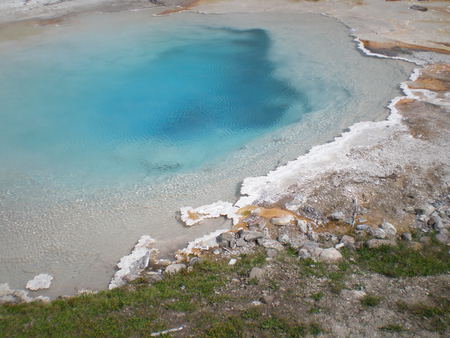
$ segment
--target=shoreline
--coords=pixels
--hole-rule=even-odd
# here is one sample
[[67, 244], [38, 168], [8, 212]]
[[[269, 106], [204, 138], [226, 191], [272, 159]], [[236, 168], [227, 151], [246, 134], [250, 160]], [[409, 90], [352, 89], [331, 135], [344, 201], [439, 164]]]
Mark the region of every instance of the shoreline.
[[[344, 143], [353, 137], [355, 132], [363, 133], [363, 124], [378, 124], [379, 127], [385, 127], [389, 125], [398, 127], [402, 125], [402, 114], [397, 110], [396, 105], [400, 104], [402, 100], [411, 99], [416, 101], [427, 102], [427, 97], [420, 97], [412, 93], [410, 88], [405, 83], [409, 81], [414, 81], [422, 75], [416, 69], [411, 75], [412, 77], [404, 83], [402, 89], [405, 95], [392, 99], [389, 105], [391, 113], [390, 112], [387, 120], [378, 122], [362, 122], [352, 125], [349, 132], [345, 132], [336, 138], [333, 142], [322, 145], [318, 145], [309, 150], [305, 155], [300, 156], [297, 160], [291, 161], [285, 166], [279, 167], [274, 171], [271, 171], [268, 175], [257, 178], [247, 178], [243, 183], [241, 189], [241, 198], [236, 202], [236, 206], [243, 207], [251, 204], [254, 205], [256, 200], [260, 204], [264, 205], [269, 204], [278, 205], [282, 204], [287, 210], [295, 209], [292, 205], [288, 208], [289, 203], [284, 201], [280, 203], [281, 200], [286, 199], [286, 195], [281, 198], [273, 198], [269, 199], [266, 197], [261, 198], [262, 194], [260, 188], [256, 188], [257, 184], [261, 185], [265, 185], [268, 177], [272, 174], [275, 178], [271, 181], [282, 195], [283, 191], [290, 188], [291, 184], [286, 184], [282, 187], [279, 187], [277, 182], [276, 173], [282, 171], [284, 167], [295, 166], [290, 163], [294, 163], [305, 157], [313, 157], [315, 152], [319, 151], [320, 148], [326, 149], [327, 148], [331, 149], [333, 145], [336, 146], [336, 142], [340, 142]], [[357, 47], [363, 52], [369, 51], [372, 56], [397, 59], [415, 63], [421, 63], [421, 65], [425, 65], [424, 56], [420, 55], [416, 62], [410, 60], [401, 56], [396, 56], [392, 57], [381, 54], [375, 53], [366, 48], [364, 41], [368, 40], [361, 39], [355, 32], [355, 42], [361, 44]], [[199, 6], [200, 7], [199, 11], [204, 10], [208, 5], [204, 3], [200, 3]], [[196, 249], [195, 244], [190, 243], [190, 249]], [[215, 232], [213, 237], [207, 239], [214, 239], [219, 235]], [[205, 237], [201, 241], [204, 248]], [[295, 200], [291, 190], [290, 192], [292, 199]], [[196, 7], [188, 8], [189, 10], [196, 9]], [[319, 178], [316, 177], [309, 180], [316, 180]], [[326, 171], [321, 176], [326, 176]], [[403, 129], [407, 129], [407, 126], [403, 126]], [[389, 137], [394, 134], [391, 134], [386, 136]], [[311, 182], [307, 182], [308, 184], [312, 184]], [[242, 196], [244, 195], [248, 195], [248, 197]], [[268, 189], [264, 187], [265, 191]]]

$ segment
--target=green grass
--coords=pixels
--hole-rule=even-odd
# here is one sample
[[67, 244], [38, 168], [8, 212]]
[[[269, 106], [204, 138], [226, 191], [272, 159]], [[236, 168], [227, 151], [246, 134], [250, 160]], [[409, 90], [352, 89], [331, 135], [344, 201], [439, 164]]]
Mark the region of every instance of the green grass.
[[380, 328], [381, 331], [392, 332], [400, 333], [401, 332], [405, 331], [405, 330], [401, 325], [395, 324], [388, 324], [390, 325], [386, 325]]
[[135, 281], [132, 286], [108, 291], [103, 291], [94, 295], [84, 295], [63, 300], [57, 300], [47, 304], [37, 302], [26, 304], [13, 304], [0, 306], [0, 336], [10, 337], [19, 336], [127, 336], [137, 334], [144, 335], [167, 328], [167, 324], [162, 319], [164, 310], [169, 310], [181, 312], [193, 312], [203, 303], [217, 303], [218, 299], [214, 290], [227, 282], [226, 274], [230, 270], [226, 262], [220, 263], [205, 261], [196, 265], [192, 273], [182, 273], [167, 278], [150, 286], [145, 284], [143, 280]]
[[[216, 292], [226, 286], [232, 277], [247, 276], [253, 267], [264, 265], [266, 261], [264, 252], [260, 250], [252, 254], [242, 255], [235, 266], [229, 266], [227, 261], [203, 260], [195, 265], [192, 272], [185, 271], [149, 285], [145, 278], [139, 278], [126, 287], [91, 295], [84, 295], [67, 299], [54, 301], [49, 304], [39, 303], [0, 305], [0, 337], [59, 336], [91, 337], [96, 336], [121, 337], [126, 336], [147, 336], [151, 333], [173, 327], [182, 323], [189, 323], [192, 333], [197, 336], [222, 337], [239, 337], [247, 335], [266, 336], [287, 336], [294, 337], [319, 334], [323, 331], [318, 324], [299, 322], [297, 317], [277, 312], [277, 308], [271, 308], [269, 313], [267, 307], [225, 310], [231, 304], [221, 304], [234, 301], [231, 294]], [[343, 250], [344, 260], [338, 264], [327, 264], [315, 262], [310, 259], [298, 259], [290, 249], [276, 257], [278, 264], [286, 264], [297, 273], [297, 288], [283, 288], [283, 279], [269, 279], [260, 283], [250, 281], [252, 291], [264, 288], [283, 293], [282, 297], [286, 302], [295, 297], [309, 297], [317, 303], [329, 292], [339, 293], [351, 274], [367, 271], [380, 273], [392, 277], [422, 276], [445, 273], [450, 269], [450, 260], [445, 246], [433, 242], [420, 251], [416, 251], [404, 245], [354, 251]], [[430, 304], [398, 304], [398, 310], [412, 314], [425, 329], [442, 333], [449, 327], [449, 301], [435, 296]], [[301, 284], [313, 280], [326, 287], [318, 292], [304, 295], [301, 291]], [[382, 298], [367, 294], [360, 302], [365, 306], [377, 306]], [[393, 324], [384, 326], [379, 330], [397, 333], [402, 328]], [[323, 311], [314, 304], [308, 313], [313, 314]]]
[[365, 295], [361, 300], [361, 304], [368, 307], [373, 307], [379, 305], [382, 299], [382, 297], [370, 295]]
[[357, 264], [364, 269], [382, 274], [391, 277], [401, 277], [424, 276], [446, 273], [450, 270], [450, 261], [446, 246], [437, 243], [433, 243], [422, 250], [418, 251], [409, 248], [404, 244], [394, 247], [383, 246], [379, 248], [372, 249], [364, 248], [358, 251], [356, 256]]
[[313, 300], [318, 301], [322, 299], [324, 295], [324, 293], [322, 292], [318, 292], [316, 293], [315, 293], [310, 296]]

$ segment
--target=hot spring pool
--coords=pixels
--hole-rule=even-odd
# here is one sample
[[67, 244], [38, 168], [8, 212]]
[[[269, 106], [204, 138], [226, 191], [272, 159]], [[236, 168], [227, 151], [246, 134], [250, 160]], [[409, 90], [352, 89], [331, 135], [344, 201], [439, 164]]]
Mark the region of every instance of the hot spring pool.
[[77, 289], [106, 287], [116, 261], [128, 252], [140, 235], [148, 234], [156, 238], [162, 251], [167, 253], [194, 238], [219, 226], [220, 221], [187, 229], [177, 222], [175, 213], [181, 206], [205, 204], [220, 199], [234, 200], [243, 177], [263, 174], [277, 166], [296, 157], [313, 145], [327, 141], [354, 122], [384, 118], [386, 114], [385, 106], [396, 93], [397, 84], [406, 78], [411, 68], [403, 63], [364, 57], [354, 47], [344, 27], [331, 19], [315, 15], [269, 14], [202, 15], [187, 13], [171, 17], [153, 17], [145, 12], [88, 15], [74, 18], [59, 27], [50, 27], [38, 36], [0, 43], [0, 282], [8, 282], [12, 287], [23, 288], [27, 280], [41, 272], [50, 273], [56, 277], [48, 294], [74, 293]]

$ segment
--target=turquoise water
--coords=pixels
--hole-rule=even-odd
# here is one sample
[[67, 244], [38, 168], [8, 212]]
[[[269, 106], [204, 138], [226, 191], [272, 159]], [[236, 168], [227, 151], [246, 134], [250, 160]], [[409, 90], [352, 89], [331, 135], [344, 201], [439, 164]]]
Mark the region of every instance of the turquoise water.
[[[276, 66], [269, 58], [271, 39], [267, 31], [260, 29], [238, 29], [204, 26], [189, 30], [178, 36], [167, 34], [149, 40], [145, 31], [128, 31], [119, 36], [106, 34], [97, 39], [84, 36], [39, 45], [24, 50], [12, 59], [4, 58], [0, 59], [0, 120], [0, 144], [1, 170], [30, 177], [74, 186], [134, 182], [150, 177], [194, 169], [244, 145], [248, 141], [264, 133], [299, 120], [306, 113], [316, 108], [309, 102], [308, 93], [295, 88], [287, 82], [276, 77], [274, 73]], [[294, 114], [288, 110], [295, 105], [296, 109]]]

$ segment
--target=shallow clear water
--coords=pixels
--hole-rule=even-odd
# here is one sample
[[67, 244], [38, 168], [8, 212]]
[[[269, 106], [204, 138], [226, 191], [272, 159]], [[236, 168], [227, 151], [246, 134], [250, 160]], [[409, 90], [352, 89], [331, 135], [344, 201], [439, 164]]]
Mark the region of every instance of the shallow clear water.
[[[39, 45], [14, 55], [13, 59], [4, 58], [0, 59], [0, 119], [0, 157], [5, 159], [0, 170], [31, 177], [35, 180], [43, 178], [63, 184], [93, 186], [115, 182], [137, 182], [145, 177], [192, 169], [242, 145], [259, 134], [299, 120], [302, 115], [313, 109], [308, 100], [308, 93], [304, 93], [274, 76], [275, 66], [268, 56], [271, 44], [268, 32], [261, 29], [245, 30], [204, 26], [186, 30], [176, 35], [166, 32], [156, 38], [148, 38], [149, 30], [145, 27], [139, 31], [125, 31], [117, 42], [115, 36], [102, 32], [94, 39], [84, 36]], [[286, 112], [294, 103], [297, 107], [295, 116]]]
[[295, 158], [314, 145], [328, 141], [354, 122], [384, 118], [386, 114], [385, 106], [398, 92], [398, 84], [407, 77], [412, 67], [399, 62], [364, 57], [354, 47], [345, 27], [327, 17], [284, 13], [268, 14], [201, 15], [189, 13], [168, 17], [152, 17], [145, 12], [79, 16], [61, 27], [48, 28], [43, 34], [27, 39], [0, 44], [0, 282], [8, 282], [12, 287], [21, 288], [37, 273], [46, 272], [56, 276], [49, 295], [75, 292], [79, 288], [105, 288], [118, 259], [127, 253], [141, 235], [146, 234], [156, 237], [159, 248], [165, 253], [204, 233], [223, 226], [222, 220], [187, 229], [177, 221], [176, 212], [182, 206], [196, 206], [222, 199], [234, 201], [243, 177], [263, 174], [277, 166]]

